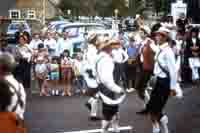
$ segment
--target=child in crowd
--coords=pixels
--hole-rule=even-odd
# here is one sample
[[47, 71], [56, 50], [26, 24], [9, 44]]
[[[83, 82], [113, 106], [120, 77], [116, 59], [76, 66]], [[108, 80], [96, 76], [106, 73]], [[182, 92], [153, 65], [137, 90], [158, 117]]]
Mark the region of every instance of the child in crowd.
[[80, 92], [84, 94], [85, 93], [86, 85], [86, 84], [82, 75], [82, 70], [83, 64], [82, 55], [81, 53], [77, 53], [76, 58], [74, 60], [73, 66], [74, 70], [75, 80], [75, 84], [77, 88], [77, 92], [80, 93]]
[[176, 61], [177, 73], [178, 71], [177, 76], [179, 82], [180, 82], [182, 81], [181, 76], [181, 66], [183, 63], [184, 59], [183, 55], [184, 49], [185, 45], [184, 47], [185, 44], [184, 39], [184, 35], [180, 33], [177, 33], [175, 43], [176, 41], [175, 49], [174, 49], [175, 51]]
[[[60, 78], [59, 64], [58, 59], [57, 57], [52, 57], [52, 59], [50, 65], [49, 80], [51, 80], [51, 84], [52, 82], [54, 87], [55, 86], [58, 87]], [[52, 88], [52, 95], [59, 95], [59, 90], [56, 88]]]
[[64, 87], [65, 95], [71, 96], [72, 95], [71, 92], [71, 87], [72, 81], [73, 71], [72, 66], [73, 62], [71, 58], [70, 57], [70, 52], [68, 50], [64, 50], [63, 54], [61, 56], [61, 74], [62, 80], [64, 84]]
[[47, 95], [48, 95], [46, 91], [46, 86], [47, 84], [46, 79], [48, 75], [48, 64], [47, 64], [49, 60], [48, 59], [48, 51], [44, 48], [44, 44], [40, 44], [38, 45], [38, 49], [37, 53], [35, 53], [34, 57], [34, 61], [36, 65], [35, 66], [35, 76], [38, 82], [40, 90], [41, 90], [40, 92], [40, 96]]

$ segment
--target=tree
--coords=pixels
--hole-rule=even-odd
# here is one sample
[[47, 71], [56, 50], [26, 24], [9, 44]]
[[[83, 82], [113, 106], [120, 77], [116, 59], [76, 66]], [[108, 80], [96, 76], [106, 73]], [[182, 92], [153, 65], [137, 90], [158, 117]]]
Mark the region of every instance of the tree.
[[167, 14], [169, 12], [169, 8], [170, 6], [171, 0], [154, 0], [153, 2], [153, 6], [155, 10], [153, 11], [155, 11], [157, 15], [161, 12], [165, 14]]
[[59, 6], [62, 11], [64, 12], [69, 9], [71, 9], [74, 16], [75, 15], [80, 15], [93, 16], [97, 15], [102, 16], [113, 16], [114, 14], [114, 10], [117, 9], [119, 10], [119, 15], [121, 16], [125, 16], [133, 14], [140, 12], [144, 9], [142, 3], [143, 5], [143, 0], [129, 0], [129, 6], [126, 5], [126, 1], [124, 0], [61, 0], [61, 2]]

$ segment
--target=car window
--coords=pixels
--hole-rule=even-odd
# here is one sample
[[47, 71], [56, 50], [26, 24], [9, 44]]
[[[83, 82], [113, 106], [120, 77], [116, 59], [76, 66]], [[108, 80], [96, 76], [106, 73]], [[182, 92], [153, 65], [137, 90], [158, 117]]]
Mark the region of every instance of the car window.
[[86, 28], [84, 27], [79, 27], [79, 33], [85, 33], [86, 32]]
[[18, 30], [20, 28], [24, 29], [28, 29], [28, 26], [25, 24], [11, 24], [9, 27], [10, 30]]
[[72, 37], [77, 37], [79, 34], [79, 28], [77, 27], [68, 27], [70, 28], [66, 28], [65, 27], [64, 32], [68, 32], [69, 34], [70, 39]]
[[19, 29], [19, 24], [11, 24], [9, 27], [10, 30], [15, 30]]
[[90, 25], [92, 26], [87, 26], [86, 29], [87, 32], [93, 30], [104, 30], [106, 28], [104, 26], [96, 25]]

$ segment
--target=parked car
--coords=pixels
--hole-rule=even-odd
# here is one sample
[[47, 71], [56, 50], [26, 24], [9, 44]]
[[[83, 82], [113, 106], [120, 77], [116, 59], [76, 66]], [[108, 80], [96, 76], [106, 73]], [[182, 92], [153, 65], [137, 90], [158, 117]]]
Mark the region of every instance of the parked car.
[[31, 29], [29, 25], [27, 24], [29, 23], [23, 22], [13, 22], [10, 24], [9, 25], [7, 29], [7, 38], [9, 42], [14, 42], [12, 41], [16, 42], [17, 41], [16, 38], [16, 33], [18, 32], [22, 32], [26, 31], [27, 32], [31, 35]]
[[[67, 31], [69, 34], [69, 38], [72, 40], [74, 48], [74, 53], [78, 52], [84, 48], [84, 44], [86, 43], [86, 39], [85, 36], [86, 34], [90, 34], [91, 32], [95, 32], [99, 34], [102, 33], [102, 34], [106, 33], [104, 34], [110, 34], [108, 35], [113, 36], [114, 32], [114, 31], [111, 30], [106, 28], [107, 27], [103, 24], [97, 23], [86, 23], [74, 22], [76, 23], [72, 23], [60, 25], [57, 31], [59, 33], [61, 33]], [[115, 33], [117, 33], [116, 31]], [[113, 35], [110, 35], [111, 34]]]
[[102, 24], [94, 23], [80, 23], [76, 22], [78, 23], [73, 23], [65, 24], [60, 26], [57, 31], [59, 33], [63, 33], [61, 32], [67, 31], [72, 28], [77, 29], [78, 29], [79, 33], [84, 33], [90, 31], [92, 28], [92, 30], [96, 29], [97, 30], [102, 30], [107, 28]]
[[48, 29], [49, 30], [55, 30], [56, 31], [59, 26], [65, 24], [70, 23], [67, 21], [54, 21], [50, 23], [49, 22]]

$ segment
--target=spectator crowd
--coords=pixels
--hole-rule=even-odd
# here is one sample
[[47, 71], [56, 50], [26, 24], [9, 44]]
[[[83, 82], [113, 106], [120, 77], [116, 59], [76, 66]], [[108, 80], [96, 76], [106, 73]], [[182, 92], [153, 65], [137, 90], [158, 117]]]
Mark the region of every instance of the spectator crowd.
[[[16, 47], [11, 49], [8, 44], [6, 39], [1, 35], [0, 50], [0, 78], [5, 80], [6, 82], [0, 81], [0, 88], [4, 88], [11, 86], [11, 92], [16, 93], [9, 98], [13, 99], [0, 104], [1, 110], [7, 110], [11, 112], [16, 112], [23, 121], [23, 114], [25, 110], [26, 93], [31, 90], [31, 80], [36, 80], [40, 91], [40, 96], [47, 96], [56, 95], [71, 96], [75, 94], [87, 94], [90, 88], [97, 88], [98, 85], [95, 86], [96, 78], [99, 78], [107, 88], [117, 88], [113, 82], [108, 83], [103, 81], [105, 77], [103, 75], [104, 71], [113, 70], [105, 63], [106, 70], [97, 68], [98, 60], [103, 51], [111, 56], [114, 63], [113, 78], [115, 83], [123, 88], [128, 93], [136, 90], [138, 95], [144, 102], [145, 108], [137, 113], [140, 114], [150, 114], [153, 128], [153, 133], [159, 133], [161, 127], [165, 128], [163, 133], [167, 133], [167, 116], [161, 112], [170, 96], [177, 96], [181, 95], [180, 83], [191, 82], [198, 85], [200, 78], [200, 36], [198, 27], [193, 27], [182, 13], [174, 25], [172, 16], [167, 16], [166, 18], [150, 27], [145, 25], [143, 16], [138, 15], [135, 21], [137, 28], [135, 32], [126, 33], [119, 29], [119, 34], [112, 38], [107, 34], [98, 35], [94, 33], [88, 35], [80, 48], [76, 49], [68, 32], [63, 32], [61, 35], [53, 31], [40, 32], [35, 33], [31, 36], [25, 32], [20, 33], [17, 37], [18, 41]], [[106, 114], [107, 108], [113, 110], [113, 108], [104, 103], [105, 109], [105, 116], [109, 119], [104, 120], [104, 124], [112, 119]], [[154, 76], [158, 76], [155, 86], [151, 85]], [[4, 93], [1, 89], [0, 93], [0, 99], [6, 97], [1, 97]], [[112, 77], [108, 74], [107, 80], [112, 80]], [[91, 98], [96, 99], [96, 94], [92, 94]], [[112, 45], [110, 52], [107, 47]], [[152, 91], [151, 96], [148, 92], [148, 89]], [[18, 105], [19, 101], [15, 99], [21, 99], [20, 105]], [[98, 75], [97, 70], [103, 72]], [[113, 114], [115, 116], [117, 105]], [[6, 92], [6, 95], [10, 95], [10, 92]], [[17, 101], [17, 105], [13, 104]], [[108, 62], [111, 61], [109, 57]], [[10, 82], [8, 86], [7, 82]], [[120, 93], [122, 93], [118, 87]]]

